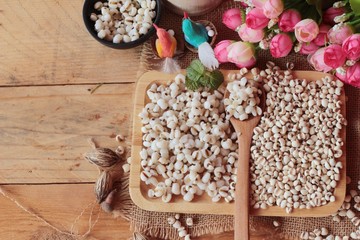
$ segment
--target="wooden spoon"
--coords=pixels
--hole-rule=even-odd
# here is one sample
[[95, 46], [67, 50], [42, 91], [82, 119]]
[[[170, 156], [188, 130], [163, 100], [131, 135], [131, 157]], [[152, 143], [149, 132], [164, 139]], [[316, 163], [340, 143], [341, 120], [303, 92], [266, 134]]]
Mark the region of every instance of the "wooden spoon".
[[[238, 154], [237, 177], [236, 185], [235, 190], [235, 206], [234, 229], [235, 233], [234, 240], [248, 240], [249, 238], [249, 172], [250, 150], [253, 132], [254, 128], [258, 125], [261, 115], [258, 116], [252, 116], [245, 120], [241, 121], [233, 117], [229, 120], [237, 133], [239, 150]], [[261, 101], [260, 105], [264, 105], [264, 98], [265, 94], [262, 89]], [[229, 98], [229, 93], [226, 89], [225, 98]]]

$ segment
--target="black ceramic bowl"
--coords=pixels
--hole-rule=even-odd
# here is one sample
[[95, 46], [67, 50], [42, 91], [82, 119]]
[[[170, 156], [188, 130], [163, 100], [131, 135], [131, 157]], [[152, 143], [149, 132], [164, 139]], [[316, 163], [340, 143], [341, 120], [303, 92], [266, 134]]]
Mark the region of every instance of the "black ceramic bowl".
[[[90, 19], [90, 15], [93, 13], [97, 13], [97, 10], [94, 9], [94, 4], [100, 0], [86, 0], [84, 1], [83, 10], [83, 20], [88, 31], [96, 40], [106, 46], [117, 49], [127, 49], [135, 47], [143, 43], [147, 40], [156, 32], [154, 27], [151, 27], [148, 32], [144, 35], [141, 35], [137, 40], [126, 43], [123, 42], [119, 43], [114, 43], [111, 41], [99, 38], [97, 35], [97, 31], [95, 29], [95, 22]], [[156, 15], [154, 20], [153, 18], [153, 23], [158, 24], [159, 20], [160, 20], [161, 10], [161, 0], [156, 0], [156, 9], [155, 7]], [[106, 0], [101, 0], [101, 2], [106, 2]]]

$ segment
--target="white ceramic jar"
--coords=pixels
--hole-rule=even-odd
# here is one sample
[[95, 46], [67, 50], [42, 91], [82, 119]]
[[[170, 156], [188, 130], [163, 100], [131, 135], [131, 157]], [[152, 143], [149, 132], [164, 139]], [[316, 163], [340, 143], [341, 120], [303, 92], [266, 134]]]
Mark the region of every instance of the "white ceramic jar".
[[190, 16], [196, 16], [204, 14], [214, 9], [219, 5], [220, 5], [223, 0], [163, 0], [163, 2], [166, 8], [179, 15], [183, 16], [183, 12], [187, 12]]

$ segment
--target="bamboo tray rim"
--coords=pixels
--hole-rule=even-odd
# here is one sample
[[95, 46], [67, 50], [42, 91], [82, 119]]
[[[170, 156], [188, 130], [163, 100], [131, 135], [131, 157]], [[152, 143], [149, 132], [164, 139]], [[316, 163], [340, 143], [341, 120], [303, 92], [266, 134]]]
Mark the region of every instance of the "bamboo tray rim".
[[[142, 125], [139, 114], [147, 102], [146, 91], [151, 84], [155, 82], [159, 84], [166, 84], [174, 79], [177, 74], [167, 74], [155, 71], [150, 71], [143, 74], [137, 82], [135, 96], [133, 133], [131, 154], [132, 158], [130, 176], [129, 189], [131, 198], [136, 205], [141, 208], [149, 211], [203, 214], [212, 214], [233, 215], [234, 211], [234, 201], [228, 204], [223, 200], [214, 204], [206, 194], [196, 198], [191, 202], [187, 202], [178, 197], [174, 200], [168, 203], [162, 202], [161, 198], [157, 198], [153, 199], [148, 197], [146, 191], [148, 189], [145, 184], [141, 182], [140, 177], [141, 168], [140, 163], [140, 151], [142, 147], [142, 134], [140, 129]], [[344, 143], [342, 147], [343, 155], [336, 161], [342, 161], [343, 167], [340, 171], [340, 179], [334, 192], [335, 202], [331, 202], [326, 205], [309, 209], [295, 209], [288, 215], [285, 210], [277, 206], [268, 207], [267, 209], [255, 209], [250, 206], [250, 215], [259, 216], [277, 216], [300, 217], [319, 217], [328, 216], [336, 212], [341, 206], [345, 197], [346, 191], [346, 126], [344, 125], [340, 133]], [[293, 71], [294, 78], [303, 79], [314, 81], [320, 79], [325, 76], [333, 76], [326, 73], [311, 71]], [[342, 95], [339, 97], [342, 103], [341, 112], [346, 119], [346, 104], [344, 87], [342, 87]], [[221, 70], [225, 78], [225, 82], [229, 82], [228, 73], [238, 73], [240, 70]]]

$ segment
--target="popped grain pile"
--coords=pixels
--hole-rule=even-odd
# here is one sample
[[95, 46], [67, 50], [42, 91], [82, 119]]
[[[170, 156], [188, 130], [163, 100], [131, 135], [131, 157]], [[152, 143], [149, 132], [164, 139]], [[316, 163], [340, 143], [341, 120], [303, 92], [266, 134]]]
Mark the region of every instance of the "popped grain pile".
[[[141, 154], [141, 165], [143, 169], [140, 177], [145, 183], [154, 186], [148, 192], [149, 197], [161, 197], [164, 202], [169, 202], [174, 196], [181, 195], [184, 201], [192, 201], [195, 196], [205, 193], [216, 203], [223, 197], [228, 203], [234, 199], [236, 176], [237, 146], [236, 142], [237, 136], [231, 130], [229, 122], [226, 118], [223, 102], [223, 90], [211, 92], [204, 90], [200, 92], [187, 91], [185, 87], [185, 76], [180, 74], [168, 86], [152, 84], [147, 94], [151, 102], [147, 104], [140, 115], [142, 119], [143, 147]], [[163, 177], [162, 181], [157, 180], [159, 175]]]
[[98, 34], [98, 38], [105, 39], [114, 43], [128, 42], [137, 40], [140, 36], [146, 34], [151, 27], [156, 14], [155, 7], [156, 9], [156, 0], [110, 0], [107, 2], [103, 2], [99, 1], [94, 4], [94, 9], [100, 12], [96, 13], [92, 13], [90, 17], [95, 23], [94, 27]]
[[282, 72], [275, 66], [259, 73], [264, 82], [264, 89], [266, 93], [266, 108], [258, 126], [254, 130], [251, 152], [251, 205], [255, 208], [265, 208], [276, 205], [286, 209], [287, 214], [295, 208], [304, 209], [325, 205], [336, 200], [333, 193], [340, 178], [340, 170], [343, 164], [335, 159], [342, 157], [342, 150], [343, 142], [340, 136], [340, 131], [346, 122], [341, 113], [341, 105], [340, 96], [342, 92], [343, 83], [328, 76], [316, 81], [308, 81], [304, 79], [295, 79], [290, 70]]
[[224, 103], [226, 107], [226, 111], [228, 118], [233, 116], [233, 117], [242, 121], [247, 119], [251, 116], [259, 116], [262, 114], [262, 110], [259, 105], [260, 103], [260, 97], [259, 97], [262, 93], [261, 89], [257, 86], [260, 85], [256, 81], [243, 77], [238, 81], [233, 81], [227, 84], [227, 89], [229, 92], [229, 97], [224, 99]]
[[[259, 125], [254, 131], [251, 152], [251, 205], [255, 208], [266, 208], [270, 206], [281, 206], [288, 214], [295, 208], [310, 208], [320, 206], [336, 200], [333, 193], [339, 179], [342, 163], [336, 160], [342, 156], [340, 132], [346, 122], [340, 111], [341, 106], [340, 97], [343, 84], [328, 77], [311, 82], [304, 79], [295, 79], [290, 70], [282, 72], [275, 66], [270, 65], [264, 72], [253, 68], [251, 78], [264, 83], [264, 94], [266, 94], [266, 106]], [[152, 84], [147, 93], [150, 100], [140, 115], [142, 119], [143, 145], [141, 153], [141, 180], [149, 185], [148, 196], [152, 198], [161, 198], [165, 202], [172, 201], [176, 195], [190, 202], [198, 195], [207, 194], [214, 202], [223, 201], [230, 202], [234, 199], [237, 159], [237, 136], [230, 126], [229, 119], [226, 115], [223, 99], [224, 87], [212, 92], [204, 90], [197, 92], [188, 91], [185, 87], [183, 75], [178, 75], [175, 80], [167, 85]], [[242, 69], [239, 74], [228, 76], [233, 80], [241, 80], [248, 70]]]

